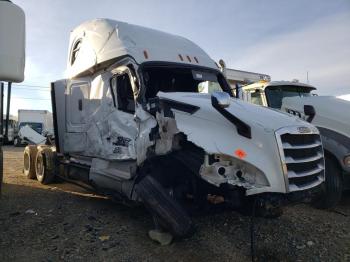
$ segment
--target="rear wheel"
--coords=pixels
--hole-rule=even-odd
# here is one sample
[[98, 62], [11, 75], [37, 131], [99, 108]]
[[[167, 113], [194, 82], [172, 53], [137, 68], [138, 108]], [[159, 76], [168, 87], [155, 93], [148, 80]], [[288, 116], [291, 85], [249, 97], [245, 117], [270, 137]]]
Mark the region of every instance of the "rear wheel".
[[48, 147], [42, 146], [38, 148], [38, 152], [36, 158], [35, 166], [36, 176], [38, 181], [43, 184], [49, 184], [53, 182], [55, 178], [56, 166], [56, 157], [55, 152], [54, 152]]
[[342, 173], [341, 169], [337, 163], [332, 157], [326, 156], [325, 159], [325, 181], [321, 189], [320, 195], [314, 203], [317, 208], [325, 209], [334, 207], [340, 200], [342, 195], [343, 188]]
[[23, 161], [24, 165], [22, 166], [24, 167], [23, 170], [24, 175], [29, 179], [35, 179], [36, 177], [35, 163], [36, 159], [37, 151], [38, 151], [36, 146], [34, 145], [29, 145], [31, 146], [26, 146], [24, 150]]
[[186, 237], [193, 233], [193, 227], [191, 219], [181, 206], [180, 206], [176, 200], [172, 198], [169, 194], [156, 179], [150, 176], [145, 176], [137, 185], [136, 190], [138, 195], [142, 200], [147, 208], [151, 211], [152, 215], [156, 218], [161, 226], [172, 234], [176, 237]]

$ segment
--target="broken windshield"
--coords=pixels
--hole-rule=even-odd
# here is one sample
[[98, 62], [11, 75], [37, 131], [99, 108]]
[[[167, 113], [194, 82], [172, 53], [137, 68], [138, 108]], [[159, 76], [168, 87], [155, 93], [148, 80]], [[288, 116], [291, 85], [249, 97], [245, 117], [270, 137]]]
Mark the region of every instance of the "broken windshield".
[[21, 122], [19, 125], [19, 129], [20, 129], [25, 126], [27, 125], [38, 133], [41, 134], [43, 130], [43, 125], [42, 123], [28, 122]]
[[143, 78], [146, 89], [146, 93], [145, 94], [146, 98], [151, 98], [156, 96], [159, 91], [166, 92], [183, 92], [206, 93], [211, 93], [215, 91], [224, 91], [228, 89], [225, 86], [223, 76], [218, 72], [214, 70], [194, 70], [193, 68], [183, 67], [173, 67], [151, 66], [146, 66], [143, 71]]
[[266, 87], [265, 92], [266, 97], [269, 107], [280, 109], [282, 105], [282, 102], [283, 98], [288, 97], [294, 97], [298, 96], [300, 97], [311, 96], [311, 93], [310, 93], [312, 89], [299, 86], [282, 86], [284, 87], [278, 86], [277, 86]]

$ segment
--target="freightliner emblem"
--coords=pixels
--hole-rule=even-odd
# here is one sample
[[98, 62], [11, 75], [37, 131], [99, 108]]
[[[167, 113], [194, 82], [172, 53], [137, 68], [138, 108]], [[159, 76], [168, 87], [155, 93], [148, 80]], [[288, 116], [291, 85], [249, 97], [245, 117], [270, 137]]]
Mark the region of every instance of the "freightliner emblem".
[[298, 129], [299, 133], [303, 133], [302, 134], [306, 133], [310, 133], [311, 131], [311, 129], [307, 127], [301, 126], [303, 127], [298, 127]]

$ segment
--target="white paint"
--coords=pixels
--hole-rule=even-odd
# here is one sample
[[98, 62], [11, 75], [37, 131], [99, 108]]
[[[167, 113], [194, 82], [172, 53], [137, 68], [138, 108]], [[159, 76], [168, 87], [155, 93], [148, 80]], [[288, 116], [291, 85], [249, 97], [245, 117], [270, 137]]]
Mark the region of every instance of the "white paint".
[[[69, 47], [67, 66], [67, 77], [73, 77], [87, 70], [94, 70], [93, 67], [126, 55], [133, 57], [138, 64], [149, 61], [177, 62], [178, 63], [199, 65], [217, 69], [214, 61], [199, 47], [188, 39], [178, 36], [156, 30], [108, 19], [95, 19], [84, 23], [80, 25], [71, 32]], [[72, 54], [76, 43], [81, 40], [80, 49], [72, 66]], [[183, 61], [180, 59], [179, 54], [183, 57]], [[145, 58], [144, 51], [148, 52]], [[198, 63], [196, 62], [194, 57], [197, 57]]]
[[47, 138], [38, 133], [27, 125], [26, 125], [19, 130], [19, 134], [18, 134], [21, 138], [25, 138], [24, 137], [32, 143], [37, 144], [44, 144]]
[[348, 101], [350, 101], [350, 94], [346, 94], [346, 95], [337, 96], [337, 98], [342, 99]]
[[[164, 112], [158, 112], [155, 118], [135, 101], [135, 114], [126, 113], [118, 109], [118, 101], [113, 102], [110, 85], [111, 78], [114, 74], [127, 73], [131, 81], [132, 89], [135, 99], [139, 91], [135, 81], [141, 84], [139, 76], [132, 73], [126, 66], [132, 64], [136, 72], [139, 64], [149, 61], [175, 62], [195, 65], [194, 56], [199, 60], [198, 65], [217, 69], [212, 59], [200, 48], [186, 39], [154, 30], [105, 19], [98, 19], [84, 23], [73, 31], [71, 35], [68, 69], [72, 77], [85, 72], [89, 77], [69, 81], [66, 95], [71, 96], [71, 86], [80, 81], [89, 83], [80, 86], [89, 87], [91, 91], [81, 90], [81, 95], [72, 100], [71, 110], [65, 114], [81, 114], [82, 118], [74, 124], [66, 119], [65, 124], [70, 127], [66, 136], [80, 134], [87, 141], [76, 146], [80, 155], [104, 159], [96, 165], [98, 170], [105, 170], [110, 163], [118, 163], [113, 160], [135, 160], [139, 166], [150, 156], [166, 154], [178, 148], [177, 134], [183, 133], [187, 139], [204, 150], [206, 154], [217, 154], [222, 160], [214, 166], [203, 165], [200, 176], [206, 181], [219, 186], [222, 182], [245, 187], [247, 195], [268, 192], [288, 193], [285, 181], [280, 152], [276, 139], [276, 132], [282, 128], [313, 127], [307, 123], [296, 118], [270, 109], [253, 105], [228, 97], [225, 110], [243, 121], [251, 127], [251, 139], [238, 134], [236, 126], [227, 119], [212, 106], [210, 94], [172, 92], [168, 93], [160, 92], [156, 95], [161, 99], [164, 98], [199, 107], [193, 114], [171, 109], [174, 116], [165, 117]], [[82, 39], [80, 50], [72, 66], [70, 63], [72, 49], [78, 39]], [[224, 165], [229, 171], [227, 178], [220, 180], [217, 173], [220, 165]], [[149, 136], [158, 124], [159, 137], [155, 140]], [[79, 100], [83, 100], [84, 113], [76, 111]], [[238, 170], [242, 170], [245, 181], [240, 180], [234, 173]], [[129, 141], [124, 146], [119, 145], [117, 141], [120, 137]], [[70, 150], [74, 151], [74, 140], [68, 138]], [[235, 152], [239, 150], [245, 151], [245, 156], [240, 158]], [[186, 61], [188, 55], [193, 62]], [[125, 55], [131, 56], [131, 58], [121, 58]], [[181, 61], [180, 54], [185, 61]], [[71, 98], [64, 98], [69, 102]], [[111, 172], [102, 171], [106, 174]]]
[[287, 109], [297, 110], [299, 112], [304, 116], [304, 105], [311, 105], [315, 108], [316, 114], [312, 122], [314, 125], [332, 130], [344, 135], [345, 136], [350, 137], [350, 101], [345, 100], [330, 96], [313, 96], [309, 97], [292, 97], [283, 99], [282, 110], [284, 111]]
[[[232, 114], [244, 121], [251, 127], [252, 135], [252, 140], [238, 134], [235, 126], [231, 123], [212, 107], [210, 100], [210, 95], [193, 93], [168, 93], [158, 92], [159, 98], [165, 98], [181, 102], [200, 107], [200, 109], [192, 115], [178, 110], [173, 110], [178, 130], [187, 135], [187, 139], [205, 150], [207, 154], [219, 154], [228, 156], [239, 162], [242, 168], [246, 168], [251, 165], [265, 175], [269, 185], [265, 186], [253, 187], [251, 185], [247, 191], [247, 195], [265, 192], [278, 192], [285, 193], [286, 191], [279, 151], [276, 141], [275, 131], [283, 127], [289, 127], [304, 126], [312, 128], [314, 130], [313, 126], [295, 117], [266, 108], [247, 103], [236, 99], [231, 99], [231, 103], [227, 110]], [[246, 153], [246, 157], [241, 160], [233, 153], [238, 149], [243, 149]]]
[[20, 7], [16, 5], [11, 2], [5, 1], [0, 1], [0, 80], [12, 82], [22, 82], [24, 79], [25, 53], [25, 15], [23, 11]]

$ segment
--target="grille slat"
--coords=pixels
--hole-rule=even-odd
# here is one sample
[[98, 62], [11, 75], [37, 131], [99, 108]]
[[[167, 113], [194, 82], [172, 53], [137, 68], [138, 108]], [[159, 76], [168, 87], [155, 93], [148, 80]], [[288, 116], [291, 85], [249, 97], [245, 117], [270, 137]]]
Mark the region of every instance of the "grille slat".
[[312, 132], [305, 134], [298, 133], [298, 130], [280, 130], [278, 133], [280, 141], [282, 160], [286, 166], [286, 178], [288, 181], [289, 192], [309, 189], [323, 182], [324, 178], [324, 155], [320, 135]]
[[320, 141], [316, 141], [318, 142], [308, 144], [300, 145], [291, 145], [291, 144], [287, 142], [283, 143], [283, 148], [285, 149], [289, 149], [293, 150], [298, 149], [307, 149], [311, 148], [320, 147], [322, 145]]
[[288, 178], [290, 178], [303, 177], [312, 175], [317, 174], [323, 171], [324, 170], [323, 166], [319, 165], [318, 167], [307, 171], [301, 172], [294, 172], [293, 170], [289, 170], [288, 168]]
[[286, 156], [285, 159], [287, 164], [294, 163], [299, 163], [312, 162], [318, 160], [323, 159], [323, 154], [321, 153], [316, 154], [318, 155], [302, 158], [294, 158], [290, 156]]

